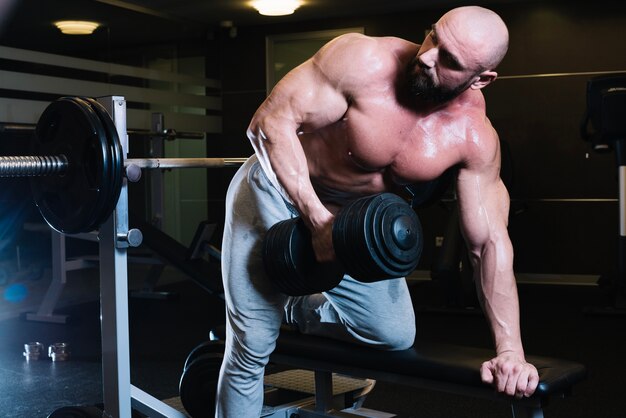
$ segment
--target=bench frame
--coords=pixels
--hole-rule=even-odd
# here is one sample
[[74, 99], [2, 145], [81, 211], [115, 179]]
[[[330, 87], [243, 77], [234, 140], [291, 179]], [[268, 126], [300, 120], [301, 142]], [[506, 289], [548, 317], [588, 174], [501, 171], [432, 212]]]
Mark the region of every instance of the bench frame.
[[544, 418], [543, 409], [552, 397], [565, 397], [571, 395], [569, 390], [553, 394], [549, 396], [517, 399], [497, 392], [489, 386], [482, 388], [435, 380], [408, 376], [401, 376], [397, 374], [321, 361], [304, 358], [282, 353], [274, 353], [271, 357], [271, 361], [282, 365], [314, 371], [316, 383], [315, 406], [300, 407], [298, 411], [299, 418], [337, 417], [354, 417], [361, 416], [333, 410], [332, 372], [359, 378], [366, 378], [423, 389], [509, 403], [513, 418]]

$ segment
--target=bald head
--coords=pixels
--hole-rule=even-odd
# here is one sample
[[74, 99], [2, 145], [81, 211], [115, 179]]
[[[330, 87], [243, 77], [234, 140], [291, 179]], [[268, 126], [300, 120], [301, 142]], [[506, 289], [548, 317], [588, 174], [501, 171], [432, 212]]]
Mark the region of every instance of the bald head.
[[437, 27], [444, 26], [463, 45], [463, 49], [468, 51], [469, 59], [481, 70], [493, 70], [504, 57], [508, 49], [508, 31], [505, 23], [496, 13], [488, 9], [476, 6], [466, 6], [453, 9], [443, 15], [436, 25]]

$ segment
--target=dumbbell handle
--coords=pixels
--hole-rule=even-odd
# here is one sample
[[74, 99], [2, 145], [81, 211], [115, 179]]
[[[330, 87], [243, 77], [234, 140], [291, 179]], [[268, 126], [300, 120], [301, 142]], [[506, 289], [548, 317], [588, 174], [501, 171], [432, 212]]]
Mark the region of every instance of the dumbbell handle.
[[[70, 163], [64, 155], [56, 156], [4, 156], [0, 157], [0, 177], [27, 177], [61, 175], [67, 171]], [[127, 159], [123, 162], [125, 167], [133, 165], [143, 169], [196, 168], [210, 168], [233, 167], [241, 165], [247, 159], [243, 158], [141, 158], [137, 159]]]

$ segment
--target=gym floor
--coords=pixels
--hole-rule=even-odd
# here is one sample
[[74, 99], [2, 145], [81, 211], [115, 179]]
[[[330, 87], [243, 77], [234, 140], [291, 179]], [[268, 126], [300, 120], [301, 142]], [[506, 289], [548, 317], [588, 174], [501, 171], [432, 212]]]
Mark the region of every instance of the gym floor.
[[[0, 417], [21, 418], [44, 418], [55, 409], [67, 405], [102, 403], [99, 308], [97, 272], [93, 270], [74, 271], [68, 280], [67, 294], [82, 293], [82, 298], [66, 299], [59, 312], [70, 315], [69, 324], [40, 323], [25, 321], [22, 317], [6, 315], [0, 323]], [[594, 316], [583, 313], [586, 306], [604, 306], [608, 301], [598, 288], [591, 286], [565, 286], [520, 284], [522, 324], [526, 351], [531, 354], [564, 358], [584, 363], [589, 368], [589, 378], [577, 386], [572, 397], [552, 402], [545, 410], [545, 417], [625, 417], [622, 390], [626, 382], [623, 355], [626, 351], [626, 321], [620, 316]], [[130, 298], [130, 326], [131, 374], [132, 383], [156, 397], [175, 401], [181, 371], [186, 355], [195, 345], [205, 340], [209, 329], [223, 321], [223, 303], [167, 267], [161, 290], [173, 292], [176, 297], [168, 300]], [[395, 413], [400, 417], [482, 417], [506, 417], [511, 415], [506, 404], [435, 392], [417, 390], [407, 387], [379, 382], [365, 403], [365, 407]], [[418, 338], [451, 343], [489, 347], [490, 339], [486, 324], [481, 315], [470, 310], [460, 312], [432, 309], [440, 306], [443, 296], [437, 282], [417, 281], [410, 284], [418, 316]], [[26, 362], [22, 355], [24, 342], [41, 341], [46, 347], [53, 342], [67, 342], [71, 348], [71, 358], [64, 362], [52, 362], [48, 359]], [[139, 287], [146, 268], [130, 266], [129, 279], [131, 289]], [[47, 280], [41, 278], [42, 288]]]

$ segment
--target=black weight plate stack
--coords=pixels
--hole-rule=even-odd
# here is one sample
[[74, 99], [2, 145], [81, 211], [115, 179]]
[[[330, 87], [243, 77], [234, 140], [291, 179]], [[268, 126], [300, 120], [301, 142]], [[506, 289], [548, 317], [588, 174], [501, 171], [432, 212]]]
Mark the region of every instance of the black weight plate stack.
[[262, 253], [266, 272], [277, 288], [283, 293], [293, 296], [298, 296], [317, 293], [329, 290], [337, 286], [343, 277], [343, 271], [337, 263], [320, 263], [316, 260], [311, 241], [311, 236], [308, 229], [300, 218], [294, 218], [275, 223], [268, 231], [264, 239]]
[[37, 178], [31, 179], [31, 190], [36, 204], [47, 223], [57, 231], [68, 234], [92, 231], [97, 228], [111, 198], [109, 182], [113, 174], [112, 157], [106, 133], [98, 117], [88, 104], [81, 99], [65, 97], [53, 102], [45, 109], [38, 122], [31, 152], [35, 155], [65, 155], [68, 161], [68, 170], [62, 175]]
[[194, 348], [188, 355], [186, 359], [184, 364], [183, 371], [196, 359], [206, 354], [217, 353], [224, 353], [225, 347], [224, 341], [218, 340], [207, 340]]
[[337, 216], [333, 233], [333, 241], [337, 255], [350, 275], [361, 281], [369, 282], [405, 276], [416, 268], [423, 246], [421, 225], [417, 216], [411, 207], [396, 194], [384, 193], [359, 199], [343, 208]]
[[[366, 241], [363, 235], [364, 230], [362, 227], [366, 221], [367, 208], [368, 208], [375, 196], [367, 196], [356, 200], [345, 206], [341, 209], [335, 218], [333, 229], [333, 245], [337, 258], [342, 264], [349, 275], [358, 280], [362, 280], [361, 278], [372, 273], [378, 277], [380, 273], [375, 264], [369, 255], [369, 249]], [[373, 273], [370, 269], [374, 269]]]
[[[423, 238], [421, 225], [417, 216], [412, 208], [396, 195], [389, 194], [389, 198], [384, 199], [384, 203], [375, 206], [375, 210], [370, 216], [371, 222], [365, 225], [370, 227], [365, 234], [371, 257], [375, 260], [377, 265], [386, 277], [404, 277], [415, 269], [420, 258], [423, 246]], [[369, 280], [375, 280], [372, 275]]]
[[213, 418], [215, 414], [215, 404], [219, 372], [223, 358], [223, 353], [206, 353], [196, 358], [188, 364], [182, 375], [179, 386], [179, 390], [181, 402], [186, 410], [192, 418]]
[[101, 122], [105, 132], [109, 149], [111, 156], [110, 162], [112, 175], [108, 184], [109, 188], [108, 194], [109, 198], [105, 206], [102, 211], [102, 218], [98, 220], [98, 225], [104, 223], [115, 208], [117, 204], [122, 187], [124, 172], [124, 162], [123, 151], [117, 130], [107, 110], [99, 103], [95, 100], [90, 98], [85, 98], [86, 102], [91, 106]]

